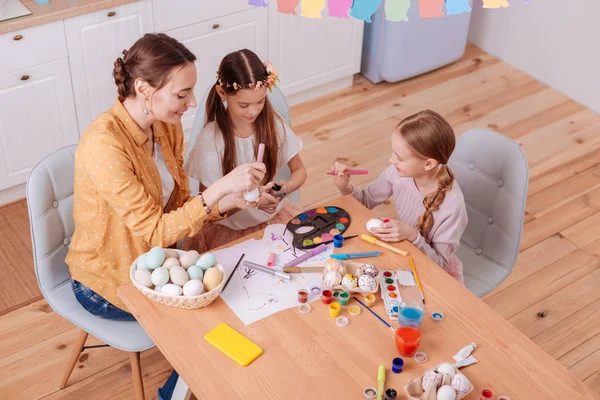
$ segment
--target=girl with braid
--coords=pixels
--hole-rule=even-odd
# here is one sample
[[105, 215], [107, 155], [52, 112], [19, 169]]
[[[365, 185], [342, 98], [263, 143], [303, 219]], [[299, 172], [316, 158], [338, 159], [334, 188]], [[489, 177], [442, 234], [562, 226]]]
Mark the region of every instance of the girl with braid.
[[454, 174], [447, 164], [455, 146], [455, 137], [452, 127], [443, 117], [431, 110], [424, 110], [406, 118], [397, 125], [391, 139], [392, 155], [390, 159], [391, 164], [376, 180], [364, 189], [359, 189], [351, 185], [349, 176], [344, 173], [349, 167], [339, 163], [334, 164], [334, 182], [342, 195], [351, 195], [369, 209], [374, 208], [393, 196], [397, 212], [397, 219], [385, 223], [382, 228], [373, 229], [372, 233], [382, 240], [388, 242], [410, 241], [447, 272], [464, 284], [462, 264], [455, 254], [460, 244], [460, 239], [467, 225], [467, 215], [463, 194], [454, 178]]

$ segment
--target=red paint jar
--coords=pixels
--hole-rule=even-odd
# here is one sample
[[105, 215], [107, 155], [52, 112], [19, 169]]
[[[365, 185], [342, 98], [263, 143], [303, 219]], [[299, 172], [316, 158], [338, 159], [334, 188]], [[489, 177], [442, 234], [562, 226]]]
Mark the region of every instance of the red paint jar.
[[322, 292], [321, 299], [324, 304], [329, 304], [331, 303], [333, 298], [333, 294], [331, 290], [325, 290]]
[[308, 291], [304, 289], [300, 289], [298, 292], [298, 302], [301, 303], [306, 303], [308, 300]]

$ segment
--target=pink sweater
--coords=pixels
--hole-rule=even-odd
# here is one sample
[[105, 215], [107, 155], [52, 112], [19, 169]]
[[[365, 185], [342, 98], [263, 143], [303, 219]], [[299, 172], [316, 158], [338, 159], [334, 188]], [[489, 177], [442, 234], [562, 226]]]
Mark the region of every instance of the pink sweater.
[[[467, 215], [464, 198], [457, 182], [455, 183], [438, 210], [433, 213], [434, 223], [429, 235], [431, 245], [419, 234], [413, 244], [447, 272], [464, 284], [462, 263], [455, 254], [460, 244], [461, 237], [467, 225]], [[424, 213], [423, 201], [424, 197], [418, 189], [413, 178], [400, 178], [392, 164], [372, 183], [364, 189], [354, 188], [352, 195], [365, 206], [370, 209], [374, 208], [393, 196], [397, 213], [397, 219], [406, 223], [411, 226], [416, 226], [419, 216]]]

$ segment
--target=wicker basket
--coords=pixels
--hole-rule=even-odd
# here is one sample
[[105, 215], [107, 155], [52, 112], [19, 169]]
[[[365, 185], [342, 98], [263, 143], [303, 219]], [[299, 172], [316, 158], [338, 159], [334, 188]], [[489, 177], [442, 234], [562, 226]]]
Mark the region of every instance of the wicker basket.
[[[348, 289], [341, 285], [341, 284], [336, 286], [332, 288], [327, 288], [335, 291], [345, 291], [351, 294], [363, 294], [372, 293], [374, 294], [378, 292], [379, 288], [379, 275], [375, 279], [377, 286], [373, 291], [364, 291], [358, 287], [353, 289]], [[364, 265], [364, 263], [348, 262], [343, 262], [346, 269], [346, 273], [351, 273], [349, 274], [355, 275], [357, 270]], [[323, 287], [326, 287], [324, 282], [325, 272], [321, 279]]]
[[[134, 280], [134, 274], [137, 268], [137, 258], [130, 268], [130, 278], [133, 284], [140, 292], [153, 301], [169, 306], [185, 309], [196, 309], [205, 307], [212, 303], [220, 294], [225, 283], [225, 271], [223, 266], [218, 262], [214, 265], [221, 272], [221, 283], [215, 288], [209, 291], [196, 296], [183, 296], [185, 295], [176, 296], [163, 293], [157, 292], [152, 289], [139, 284]], [[179, 250], [174, 250], [180, 255], [186, 252]]]

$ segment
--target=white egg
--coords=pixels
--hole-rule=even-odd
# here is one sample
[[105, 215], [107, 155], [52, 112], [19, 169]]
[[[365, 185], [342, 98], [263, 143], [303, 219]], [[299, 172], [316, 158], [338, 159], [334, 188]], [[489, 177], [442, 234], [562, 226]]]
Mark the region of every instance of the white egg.
[[183, 286], [189, 279], [188, 273], [187, 273], [185, 269], [179, 266], [173, 266], [169, 271], [171, 282], [179, 286]]
[[185, 283], [183, 287], [183, 294], [186, 296], [196, 296], [202, 294], [204, 290], [204, 286], [201, 280], [193, 279]]
[[183, 292], [183, 291], [181, 287], [177, 285], [169, 283], [170, 284], [166, 284], [162, 287], [161, 292], [166, 294], [180, 296]]
[[144, 269], [137, 269], [134, 274], [134, 278], [137, 283], [146, 287], [151, 287], [153, 284], [151, 278], [152, 273], [148, 270]]
[[245, 191], [243, 192], [243, 196], [246, 201], [251, 203], [256, 201], [259, 197], [260, 196], [260, 192], [258, 188], [255, 189], [251, 191]]
[[221, 273], [216, 266], [206, 270], [204, 273], [203, 282], [204, 286], [207, 291], [210, 291], [217, 287], [221, 282], [222, 278]]
[[156, 286], [162, 286], [166, 284], [169, 280], [169, 270], [165, 268], [161, 267], [159, 267], [153, 271], [151, 275], [151, 279], [152, 283]]
[[148, 265], [147, 264], [147, 253], [143, 253], [137, 260], [136, 265], [136, 269], [141, 270], [145, 270], [149, 269]]
[[427, 389], [433, 382], [435, 385], [436, 389], [439, 387], [442, 381], [442, 375], [435, 371], [431, 369], [427, 371], [426, 371], [422, 378], [422, 386], [423, 390], [427, 390]]
[[437, 369], [437, 372], [442, 373], [440, 374], [449, 375], [451, 379], [455, 376], [456, 372], [455, 367], [451, 364], [446, 362], [439, 365]]
[[166, 258], [162, 265], [161, 266], [165, 268], [169, 269], [174, 266], [180, 266], [180, 263], [178, 259], [174, 258]]
[[377, 283], [375, 279], [371, 276], [367, 275], [364, 275], [359, 278], [358, 283], [359, 286], [361, 290], [370, 292], [375, 290], [377, 287]]
[[154, 247], [147, 253], [147, 257], [146, 260], [147, 264], [150, 269], [155, 269], [161, 266], [165, 259], [165, 251], [160, 247]]
[[197, 251], [193, 250], [192, 250], [180, 255], [179, 260], [180, 264], [183, 268], [187, 270], [190, 266], [194, 265], [200, 257], [200, 255]]
[[371, 219], [367, 222], [366, 226], [367, 230], [371, 232], [373, 228], [381, 228], [384, 224], [384, 222], [380, 219]]
[[165, 249], [165, 257], [168, 258], [173, 258], [177, 259], [179, 258], [179, 254], [173, 249]]
[[212, 253], [208, 252], [199, 257], [195, 264], [196, 266], [201, 267], [204, 271], [214, 266], [216, 262], [216, 256]]
[[324, 285], [329, 288], [332, 288], [340, 284], [342, 280], [342, 277], [340, 273], [336, 271], [331, 271], [326, 273], [323, 280]]
[[193, 280], [198, 280], [202, 281], [204, 274], [204, 272], [202, 268], [196, 265], [193, 265], [187, 269], [187, 273], [190, 279]]
[[466, 377], [466, 376], [459, 372], [454, 377], [451, 384], [455, 391], [459, 394], [464, 394], [468, 393], [471, 387], [471, 383], [470, 382]]
[[437, 400], [455, 400], [456, 398], [456, 394], [454, 390], [451, 386], [447, 385], [444, 385], [439, 388], [437, 392]]
[[153, 290], [157, 292], [161, 292], [162, 288], [162, 286], [155, 286]]

